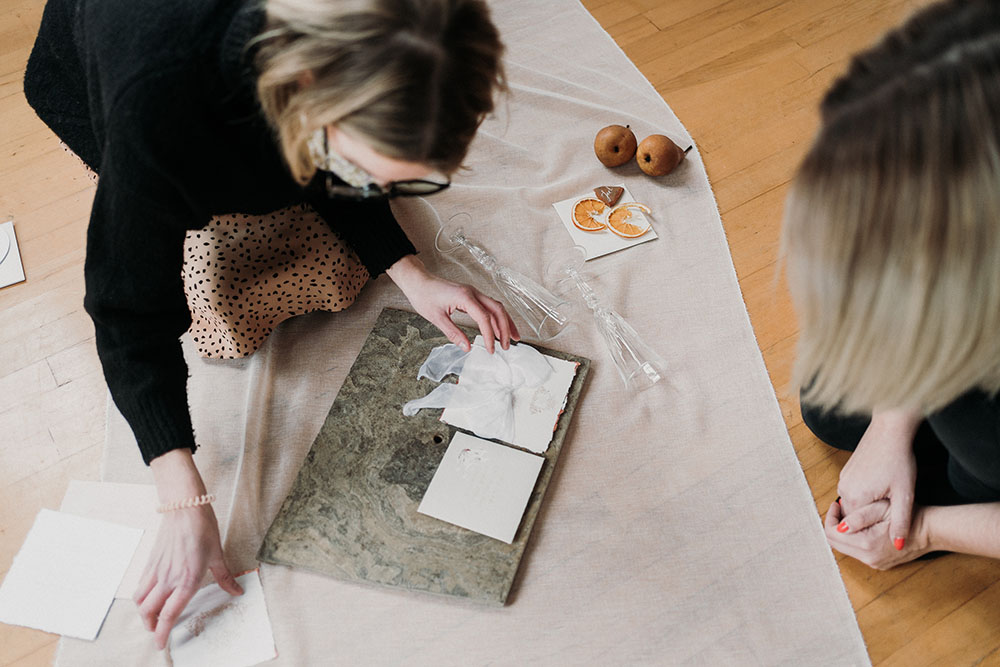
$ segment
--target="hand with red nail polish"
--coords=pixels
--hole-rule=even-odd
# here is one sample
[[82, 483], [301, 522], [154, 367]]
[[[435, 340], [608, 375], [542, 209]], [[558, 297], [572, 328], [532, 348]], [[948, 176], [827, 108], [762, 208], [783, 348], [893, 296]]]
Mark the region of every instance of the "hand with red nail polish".
[[912, 445], [914, 435], [922, 419], [919, 413], [906, 410], [876, 410], [858, 446], [841, 472], [838, 487], [846, 526], [851, 528], [840, 532], [860, 533], [881, 520], [889, 520], [889, 533], [886, 537], [886, 546], [895, 548], [901, 539], [904, 545], [910, 531], [916, 475], [916, 463]]
[[890, 505], [888, 501], [882, 500], [864, 507], [845, 518], [841, 503], [832, 503], [824, 520], [824, 526], [827, 539], [832, 548], [877, 569], [884, 570], [909, 561], [930, 550], [930, 544], [924, 524], [923, 508], [915, 508], [912, 535], [914, 539], [890, 538]]

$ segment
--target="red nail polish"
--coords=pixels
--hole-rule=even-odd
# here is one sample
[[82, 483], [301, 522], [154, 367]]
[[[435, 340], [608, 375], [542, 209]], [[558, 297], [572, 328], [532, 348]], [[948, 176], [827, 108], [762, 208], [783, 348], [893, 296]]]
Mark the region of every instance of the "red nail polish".
[[904, 549], [905, 543], [905, 538], [895, 538], [893, 543], [896, 550], [900, 551]]
[[846, 523], [847, 522], [842, 521], [837, 527], [837, 531], [841, 533], [845, 533], [850, 529]]

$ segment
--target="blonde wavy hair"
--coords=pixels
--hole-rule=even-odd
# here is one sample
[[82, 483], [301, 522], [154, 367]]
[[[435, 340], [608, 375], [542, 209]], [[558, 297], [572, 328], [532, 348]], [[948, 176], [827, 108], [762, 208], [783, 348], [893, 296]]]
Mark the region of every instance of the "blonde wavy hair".
[[795, 378], [808, 404], [849, 412], [869, 412], [877, 407], [909, 407], [932, 413], [974, 387], [993, 394], [1000, 390], [1000, 84], [1000, 4], [965, 0], [941, 3], [923, 10], [871, 49], [855, 56], [848, 72], [830, 89], [821, 106], [822, 128], [793, 181], [784, 216], [783, 252], [800, 325]]
[[494, 91], [505, 89], [501, 58], [504, 49], [483, 0], [266, 0], [266, 27], [255, 41], [258, 96], [264, 113], [277, 134], [279, 145], [294, 178], [305, 185], [317, 171], [307, 147], [308, 138], [318, 129], [333, 124], [388, 157], [428, 165], [448, 175], [460, 167], [478, 126], [494, 106]]

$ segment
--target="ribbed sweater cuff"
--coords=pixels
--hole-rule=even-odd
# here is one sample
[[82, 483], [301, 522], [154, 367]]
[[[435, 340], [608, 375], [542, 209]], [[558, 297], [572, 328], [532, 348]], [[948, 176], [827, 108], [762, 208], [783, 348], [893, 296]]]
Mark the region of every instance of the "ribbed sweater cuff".
[[191, 420], [186, 403], [181, 407], [162, 400], [138, 400], [115, 402], [123, 415], [131, 426], [144, 461], [148, 465], [153, 459], [174, 449], [188, 448], [194, 453], [196, 447]]
[[[394, 230], [388, 230], [372, 243], [365, 243], [355, 249], [360, 259], [367, 269], [372, 279], [384, 272], [405, 255], [416, 254], [416, 249], [401, 229], [397, 226]], [[394, 233], [397, 229], [399, 233]]]

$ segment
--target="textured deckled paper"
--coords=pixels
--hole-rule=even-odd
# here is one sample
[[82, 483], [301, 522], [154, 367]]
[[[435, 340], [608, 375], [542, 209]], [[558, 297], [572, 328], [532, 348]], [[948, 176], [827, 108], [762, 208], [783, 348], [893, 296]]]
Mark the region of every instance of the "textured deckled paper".
[[154, 508], [159, 503], [155, 485], [97, 482], [71, 480], [61, 505], [60, 511], [144, 530], [142, 538], [116, 594], [115, 598], [131, 598], [134, 593], [154, 545], [161, 518]]
[[[543, 355], [554, 371], [544, 383], [536, 387], [521, 387], [514, 390], [512, 400], [514, 435], [510, 443], [537, 453], [544, 453], [547, 449], [566, 403], [567, 396], [578, 366], [577, 362], [560, 359], [549, 355]], [[441, 420], [456, 427], [476, 432], [481, 420], [481, 412], [474, 408], [464, 408], [449, 406], [442, 411]], [[489, 364], [492, 356], [484, 349], [482, 336], [477, 336], [472, 350], [466, 360], [458, 381], [460, 385], [470, 373], [475, 374], [475, 367]]]
[[119, 585], [142, 536], [142, 530], [70, 514], [43, 509], [38, 514], [0, 589], [0, 621], [87, 640], [96, 638]]
[[544, 460], [544, 458], [460, 432], [455, 434], [418, 508], [419, 512], [510, 544], [513, 540]]
[[[639, 237], [631, 239], [621, 237], [608, 230], [604, 230], [593, 232], [584, 231], [574, 225], [572, 217], [572, 210], [575, 203], [584, 198], [595, 198], [592, 190], [582, 194], [556, 203], [552, 205], [571, 238], [569, 245], [580, 245], [586, 250], [586, 261], [656, 239], [657, 235], [654, 229], [650, 228], [646, 233]], [[618, 201], [617, 205], [636, 201], [623, 182], [616, 185], [624, 188], [624, 193]], [[649, 218], [639, 211], [633, 211], [633, 223], [642, 226]], [[656, 211], [651, 214], [655, 217]]]
[[275, 658], [277, 654], [258, 569], [236, 578], [245, 592], [240, 596], [232, 596], [215, 584], [207, 586], [196, 593], [179, 618], [169, 637], [169, 651], [174, 667], [247, 667]]
[[25, 277], [14, 230], [13, 220], [0, 223], [0, 288], [24, 281]]

